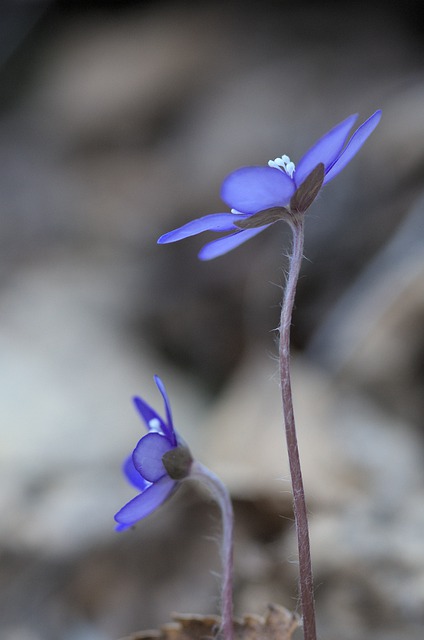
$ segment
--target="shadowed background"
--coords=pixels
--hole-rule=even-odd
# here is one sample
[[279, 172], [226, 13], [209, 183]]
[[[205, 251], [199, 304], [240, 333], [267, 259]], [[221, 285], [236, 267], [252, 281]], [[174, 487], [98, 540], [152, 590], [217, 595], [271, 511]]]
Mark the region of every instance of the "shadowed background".
[[261, 613], [270, 600], [297, 609], [296, 554], [277, 375], [275, 333], [290, 237], [283, 225], [276, 225], [229, 255], [205, 264], [196, 259], [206, 234], [170, 246], [156, 246], [157, 236], [197, 216], [224, 210], [218, 193], [224, 175], [241, 165], [262, 164], [285, 153], [295, 162], [320, 135], [355, 111], [361, 122], [382, 107], [382, 122], [346, 170], [326, 187], [307, 215], [305, 255], [293, 323], [293, 374], [300, 444], [310, 509], [319, 634], [327, 640], [421, 640], [424, 626], [423, 474], [424, 370], [424, 12], [420, 2], [411, 0], [389, 8], [385, 3], [301, 2], [9, 2], [0, 8], [0, 366], [1, 370], [0, 491], [0, 637], [9, 640], [112, 640], [141, 628], [158, 627], [175, 611], [212, 614], [218, 610], [218, 512], [196, 488], [188, 486], [134, 530], [117, 535], [113, 529], [113, 514], [134, 494], [121, 475], [120, 463], [144, 432], [130, 397], [139, 393], [159, 410], [162, 405], [151, 376], [158, 372], [168, 387], [177, 427], [199, 459], [221, 474], [233, 494], [236, 513], [235, 613]]

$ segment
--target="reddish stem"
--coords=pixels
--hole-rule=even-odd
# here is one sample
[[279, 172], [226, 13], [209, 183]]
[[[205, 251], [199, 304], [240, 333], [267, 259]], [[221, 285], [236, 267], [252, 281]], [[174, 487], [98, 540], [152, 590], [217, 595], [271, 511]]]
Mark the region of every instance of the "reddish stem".
[[227, 489], [220, 479], [211, 471], [199, 462], [194, 461], [191, 468], [189, 479], [197, 479], [207, 487], [220, 508], [222, 517], [221, 557], [222, 563], [222, 581], [221, 604], [222, 613], [221, 622], [221, 631], [224, 640], [233, 640], [233, 597], [232, 590], [233, 568], [233, 512], [231, 500]]
[[295, 295], [303, 254], [304, 231], [303, 220], [295, 219], [290, 224], [293, 234], [293, 245], [283, 303], [281, 312], [279, 356], [282, 399], [290, 470], [293, 494], [294, 513], [297, 535], [299, 566], [299, 585], [303, 619], [304, 640], [316, 640], [315, 610], [313, 580], [309, 536], [308, 519], [294, 417], [290, 370], [290, 328]]

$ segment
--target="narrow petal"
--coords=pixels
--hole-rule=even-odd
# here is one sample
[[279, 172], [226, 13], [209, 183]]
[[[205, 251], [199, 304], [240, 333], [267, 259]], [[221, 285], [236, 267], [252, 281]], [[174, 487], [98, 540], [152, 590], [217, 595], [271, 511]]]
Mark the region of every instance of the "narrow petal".
[[117, 524], [115, 527], [115, 531], [120, 532], [125, 530], [131, 527], [133, 523], [129, 523], [131, 524]]
[[198, 255], [201, 260], [209, 260], [225, 254], [253, 237], [270, 225], [267, 225], [255, 228], [236, 232], [236, 233], [228, 235], [224, 237], [206, 244], [201, 250]]
[[243, 167], [233, 172], [224, 180], [221, 190], [221, 197], [230, 207], [246, 214], [252, 214], [265, 209], [278, 206], [284, 207], [289, 201], [295, 190], [294, 181], [284, 172], [274, 168], [260, 166]]
[[177, 444], [177, 438], [174, 430], [171, 410], [169, 398], [166, 391], [165, 387], [162, 381], [159, 377], [155, 374], [154, 379], [159, 390], [162, 396], [164, 401], [165, 411], [167, 419], [168, 429], [168, 435], [172, 443], [176, 446]]
[[337, 125], [316, 142], [303, 156], [297, 164], [294, 177], [297, 186], [300, 186], [304, 180], [319, 163], [323, 163], [326, 168], [330, 166], [337, 158], [341, 152], [345, 143], [347, 137], [352, 127], [358, 116], [355, 113]]
[[169, 496], [176, 486], [177, 483], [168, 476], [165, 476], [147, 488], [144, 492], [137, 496], [125, 505], [114, 517], [118, 525], [117, 530], [121, 531], [136, 523], [139, 520], [147, 516], [162, 504]]
[[228, 231], [234, 229], [233, 221], [240, 215], [229, 213], [214, 213], [191, 221], [180, 227], [161, 236], [157, 241], [158, 244], [164, 244], [178, 241], [205, 231]]
[[133, 458], [133, 454], [130, 454], [126, 459], [123, 465], [123, 471], [128, 481], [134, 486], [141, 491], [143, 491], [149, 487], [151, 483], [144, 479], [134, 465]]
[[132, 454], [135, 468], [148, 482], [155, 482], [167, 473], [162, 461], [162, 456], [173, 447], [168, 438], [158, 433], [147, 433], [138, 443]]
[[381, 118], [381, 110], [378, 110], [360, 126], [352, 136], [349, 142], [344, 150], [327, 173], [324, 180], [324, 184], [333, 179], [336, 175], [342, 171], [345, 167], [356, 154], [369, 136], [374, 130], [378, 124]]
[[148, 430], [158, 432], [168, 436], [169, 430], [163, 419], [159, 415], [153, 408], [140, 397], [134, 397], [133, 401], [138, 411], [141, 415], [145, 423]]

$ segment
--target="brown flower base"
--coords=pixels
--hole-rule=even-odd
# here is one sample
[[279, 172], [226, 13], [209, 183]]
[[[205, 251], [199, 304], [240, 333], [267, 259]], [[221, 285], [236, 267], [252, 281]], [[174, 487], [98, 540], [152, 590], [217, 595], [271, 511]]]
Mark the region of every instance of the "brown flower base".
[[[234, 640], [292, 640], [292, 635], [299, 625], [299, 617], [280, 605], [270, 604], [266, 615], [262, 616], [250, 614], [246, 614], [242, 619], [234, 619]], [[202, 640], [215, 638], [218, 633], [220, 621], [218, 616], [212, 616], [173, 614], [174, 622], [163, 625], [160, 630], [144, 631], [136, 632], [120, 640]]]

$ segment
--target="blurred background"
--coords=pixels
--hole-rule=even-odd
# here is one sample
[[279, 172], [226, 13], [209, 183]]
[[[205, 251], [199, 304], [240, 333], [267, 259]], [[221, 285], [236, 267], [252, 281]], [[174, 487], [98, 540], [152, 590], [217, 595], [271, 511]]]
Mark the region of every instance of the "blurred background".
[[132, 531], [114, 533], [113, 514], [135, 494], [121, 476], [120, 463], [145, 431], [130, 401], [136, 393], [163, 410], [152, 376], [160, 373], [171, 396], [176, 425], [196, 456], [223, 477], [233, 494], [236, 516], [235, 613], [262, 613], [270, 601], [298, 610], [296, 550], [278, 384], [275, 333], [290, 237], [283, 225], [276, 225], [234, 252], [207, 264], [196, 259], [206, 235], [168, 246], [156, 246], [157, 236], [197, 216], [223, 210], [218, 191], [225, 175], [242, 164], [262, 164], [286, 152], [294, 161], [330, 127], [357, 111], [361, 122], [382, 107], [382, 122], [347, 169], [325, 189], [308, 214], [304, 263], [293, 322], [293, 377], [298, 428], [310, 514], [319, 634], [325, 640], [422, 640], [424, 625], [424, 389], [424, 9], [422, 3], [276, 1], [212, 2], [2, 0], [0, 11], [0, 387], [0, 638], [8, 640], [111, 640], [170, 621], [171, 613], [218, 613], [219, 515], [203, 493], [187, 483], [174, 498]]

